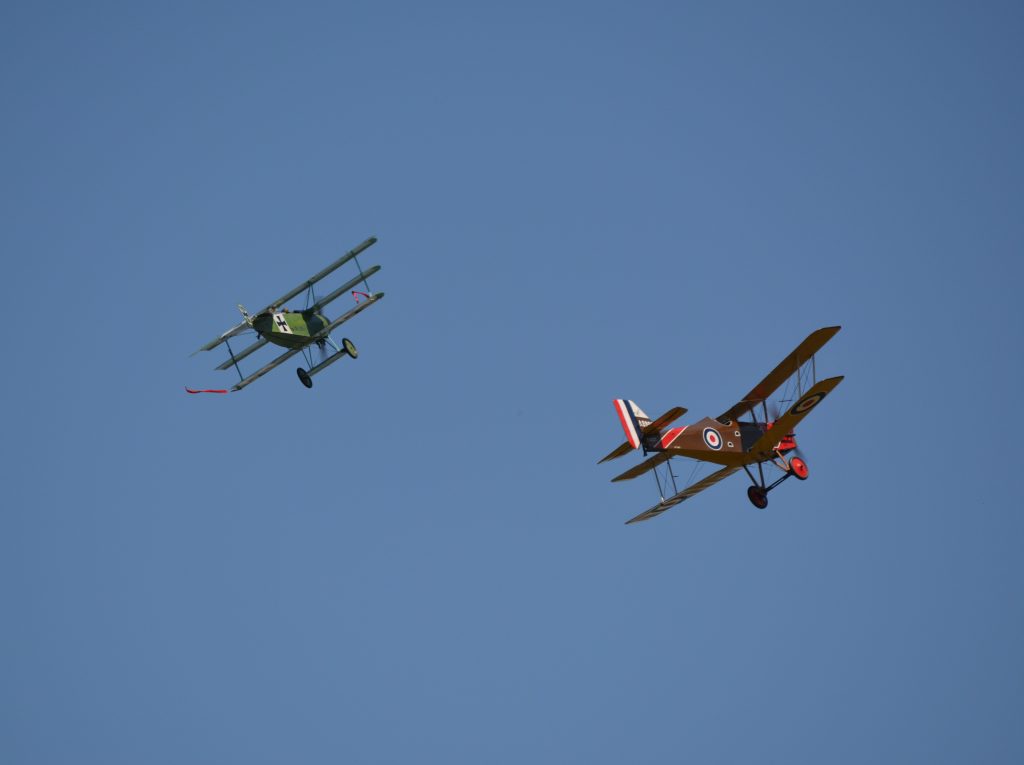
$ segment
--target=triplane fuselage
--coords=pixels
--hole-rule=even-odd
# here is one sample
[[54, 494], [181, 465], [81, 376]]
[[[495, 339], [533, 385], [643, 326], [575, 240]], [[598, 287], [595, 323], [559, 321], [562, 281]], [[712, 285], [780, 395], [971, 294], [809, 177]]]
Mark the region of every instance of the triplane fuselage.
[[259, 335], [275, 345], [292, 349], [305, 347], [316, 341], [314, 337], [330, 324], [330, 320], [322, 314], [309, 311], [293, 312], [283, 306], [277, 311], [270, 310], [253, 317], [251, 326]]
[[[791, 476], [803, 481], [810, 475], [806, 462], [799, 454], [794, 431], [798, 423], [843, 380], [842, 376], [815, 381], [814, 356], [821, 347], [839, 331], [840, 327], [827, 327], [813, 332], [741, 401], [718, 417], [708, 417], [690, 425], [667, 427], [687, 412], [679, 406], [652, 420], [631, 400], [615, 399], [615, 408], [627, 440], [599, 462], [605, 462], [639, 449], [654, 456], [616, 477], [612, 481], [628, 480], [653, 470], [662, 498], [658, 504], [627, 522], [632, 523], [650, 519], [741, 469], [747, 473], [753, 485], [748, 488], [748, 498], [758, 509], [767, 507], [769, 492]], [[657, 471], [675, 456], [722, 466], [719, 470], [681, 490], [676, 486], [676, 476], [668, 465], [663, 480]], [[767, 399], [791, 378], [795, 378], [794, 396], [786, 400], [786, 412], [770, 417]], [[777, 468], [782, 476], [770, 483], [765, 480], [764, 466]], [[665, 497], [666, 488], [672, 488], [671, 496]]]

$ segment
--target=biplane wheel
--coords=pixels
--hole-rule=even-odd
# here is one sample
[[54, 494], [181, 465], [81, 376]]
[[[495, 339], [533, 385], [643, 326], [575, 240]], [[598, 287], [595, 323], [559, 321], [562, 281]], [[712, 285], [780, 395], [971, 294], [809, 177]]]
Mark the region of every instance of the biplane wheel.
[[747, 490], [748, 499], [750, 500], [753, 505], [759, 509], [765, 509], [768, 505], [767, 491], [763, 488], [759, 486], [750, 486]]
[[795, 477], [800, 480], [806, 480], [809, 475], [809, 470], [806, 462], [798, 457], [793, 457], [789, 463], [789, 472]]
[[300, 367], [297, 370], [297, 375], [304, 386], [308, 388], [313, 388], [313, 382], [307, 371]]
[[347, 338], [342, 338], [342, 348], [344, 352], [354, 359], [358, 357], [358, 351], [355, 345], [351, 340]]

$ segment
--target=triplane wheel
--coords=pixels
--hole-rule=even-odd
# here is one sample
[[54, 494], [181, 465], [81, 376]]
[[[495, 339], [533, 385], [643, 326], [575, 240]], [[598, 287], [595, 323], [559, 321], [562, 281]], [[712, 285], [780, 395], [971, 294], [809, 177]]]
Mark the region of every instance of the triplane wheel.
[[313, 382], [311, 378], [308, 373], [301, 367], [297, 369], [297, 374], [300, 380], [305, 387], [309, 388], [313, 388]]
[[753, 505], [759, 509], [765, 509], [768, 504], [767, 490], [759, 486], [750, 486], [747, 490], [748, 499], [750, 500]]
[[800, 480], [806, 480], [809, 475], [809, 470], [805, 461], [798, 457], [793, 457], [789, 463], [789, 472], [795, 477]]
[[358, 351], [355, 345], [351, 340], [347, 338], [342, 338], [342, 345], [343, 351], [347, 353], [350, 357], [354, 359], [358, 357]]

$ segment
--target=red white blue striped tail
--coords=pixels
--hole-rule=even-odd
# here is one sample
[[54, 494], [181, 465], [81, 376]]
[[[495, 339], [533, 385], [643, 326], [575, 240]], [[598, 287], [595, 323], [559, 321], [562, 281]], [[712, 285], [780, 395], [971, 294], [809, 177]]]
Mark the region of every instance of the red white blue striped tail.
[[628, 442], [633, 449], [640, 448], [644, 428], [652, 423], [650, 419], [632, 400], [616, 399], [614, 404]]

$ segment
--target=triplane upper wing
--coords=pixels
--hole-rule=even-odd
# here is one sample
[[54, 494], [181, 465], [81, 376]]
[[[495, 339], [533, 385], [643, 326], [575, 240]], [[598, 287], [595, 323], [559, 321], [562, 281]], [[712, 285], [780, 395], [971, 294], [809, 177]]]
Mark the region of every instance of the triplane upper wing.
[[[382, 299], [384, 292], [371, 293], [367, 279], [381, 270], [378, 264], [363, 270], [356, 257], [378, 241], [376, 237], [370, 237], [319, 272], [282, 295], [252, 316], [239, 304], [244, 320], [196, 350], [210, 351], [224, 342], [230, 358], [215, 368], [222, 371], [234, 366], [241, 380], [230, 390], [239, 391], [298, 353], [303, 353], [310, 367], [308, 371], [300, 367], [296, 372], [305, 387], [312, 387], [312, 376], [344, 356], [357, 357], [358, 353], [353, 342], [344, 337], [340, 347], [331, 339], [330, 332]], [[317, 297], [314, 285], [350, 261], [354, 261], [360, 273], [325, 296]], [[284, 347], [286, 351], [251, 375], [245, 377], [237, 364], [268, 344]], [[324, 307], [350, 291], [357, 304], [333, 322], [322, 314]], [[232, 350], [229, 339], [251, 331], [258, 339], [236, 353]], [[291, 311], [283, 305], [303, 292], [307, 292], [305, 309]], [[321, 350], [321, 361], [315, 364], [311, 350], [314, 344]], [[327, 357], [326, 345], [331, 346], [335, 352]], [[366, 292], [353, 290], [360, 284], [364, 285]], [[219, 390], [202, 392], [228, 392]], [[359, 296], [366, 298], [360, 303]]]

